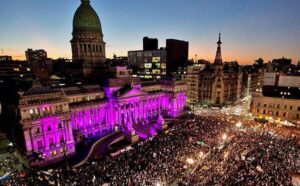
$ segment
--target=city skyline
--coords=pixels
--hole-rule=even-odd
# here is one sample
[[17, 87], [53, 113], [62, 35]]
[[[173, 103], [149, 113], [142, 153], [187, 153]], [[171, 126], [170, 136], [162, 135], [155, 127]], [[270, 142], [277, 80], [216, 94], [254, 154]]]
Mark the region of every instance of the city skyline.
[[[300, 39], [297, 35], [300, 25], [296, 24], [300, 17], [296, 12], [300, 2], [294, 1], [266, 1], [262, 2], [256, 1], [246, 1], [230, 2], [226, 0], [220, 2], [194, 1], [190, 0], [185, 2], [168, 0], [164, 1], [138, 2], [132, 0], [124, 2], [120, 0], [98, 2], [100, 1], [90, 1], [100, 17], [103, 29], [104, 39], [107, 45], [107, 57], [111, 58], [115, 53], [119, 56], [127, 55], [127, 51], [142, 49], [142, 38], [146, 36], [158, 38], [160, 47], [165, 47], [165, 39], [172, 38], [189, 41], [190, 45], [189, 58], [194, 58], [196, 53], [198, 59], [203, 58], [213, 62], [215, 56], [216, 44], [218, 33], [222, 32], [223, 50], [223, 61], [237, 60], [240, 64], [252, 64], [256, 58], [263, 57], [265, 61], [282, 57], [292, 58], [294, 64], [299, 61]], [[60, 0], [54, 0], [50, 2], [42, 2], [35, 0], [29, 2], [12, 0], [2, 2], [0, 14], [2, 18], [0, 36], [1, 43], [0, 47], [6, 55], [11, 55], [16, 59], [25, 59], [25, 52], [26, 48], [45, 49], [50, 57], [55, 58], [62, 57], [71, 58], [71, 49], [70, 44], [72, 28], [73, 12], [80, 3], [78, 0], [67, 3]], [[21, 16], [27, 14], [26, 18]]]

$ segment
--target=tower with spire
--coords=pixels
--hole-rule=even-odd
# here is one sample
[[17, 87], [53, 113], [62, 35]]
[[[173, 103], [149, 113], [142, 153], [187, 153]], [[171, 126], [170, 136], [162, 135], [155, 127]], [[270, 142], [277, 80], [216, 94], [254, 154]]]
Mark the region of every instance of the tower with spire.
[[217, 65], [222, 65], [223, 64], [222, 60], [221, 45], [222, 45], [221, 38], [221, 33], [219, 33], [219, 39], [217, 43], [218, 45], [215, 59], [214, 64]]

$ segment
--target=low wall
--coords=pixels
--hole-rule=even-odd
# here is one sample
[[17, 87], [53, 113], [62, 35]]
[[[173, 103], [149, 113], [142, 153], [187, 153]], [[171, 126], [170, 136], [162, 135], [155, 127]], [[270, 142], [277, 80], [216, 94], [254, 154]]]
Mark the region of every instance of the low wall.
[[108, 135], [100, 139], [94, 143], [89, 151], [88, 155], [80, 162], [77, 164], [73, 166], [73, 168], [77, 168], [81, 166], [86, 163], [93, 152], [95, 147], [99, 144], [101, 143], [112, 136], [116, 135], [116, 134], [120, 133], [119, 131], [117, 132], [115, 132]]

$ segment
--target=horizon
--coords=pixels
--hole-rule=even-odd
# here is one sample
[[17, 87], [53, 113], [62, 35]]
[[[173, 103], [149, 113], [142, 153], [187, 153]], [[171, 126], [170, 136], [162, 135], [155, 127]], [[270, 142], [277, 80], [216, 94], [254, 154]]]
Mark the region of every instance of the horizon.
[[[300, 59], [300, 37], [297, 37], [300, 26], [297, 22], [300, 18], [297, 12], [300, 2], [295, 0], [285, 1], [267, 1], [261, 2], [257, 0], [249, 2], [245, 1], [232, 2], [228, 0], [223, 0], [219, 2], [199, 1], [189, 0], [185, 2], [166, 0], [162, 2], [158, 1], [142, 2], [116, 0], [107, 2], [101, 2], [93, 0], [91, 4], [98, 14], [100, 18], [106, 44], [106, 58], [112, 58], [113, 54], [120, 56], [127, 56], [127, 52], [133, 50], [142, 50], [142, 40], [143, 36], [153, 37], [159, 39], [159, 47], [165, 47], [165, 40], [170, 38], [189, 41], [189, 59], [194, 59], [197, 53], [197, 59], [203, 59], [213, 62], [217, 47], [218, 33], [222, 32], [222, 52], [224, 61], [238, 61], [240, 65], [253, 64], [255, 59], [262, 58], [267, 62], [275, 58], [290, 58], [295, 65]], [[15, 59], [25, 59], [25, 51], [29, 48], [46, 50], [49, 58], [72, 58], [70, 41], [72, 37], [72, 27], [73, 15], [80, 4], [80, 0], [75, 0], [71, 3], [60, 0], [54, 0], [50, 2], [31, 1], [5, 0], [0, 9], [0, 16], [5, 18], [1, 22], [0, 38], [1, 42], [0, 47], [5, 55], [11, 55]], [[60, 7], [58, 12], [56, 4]], [[179, 16], [174, 16], [175, 12]]]

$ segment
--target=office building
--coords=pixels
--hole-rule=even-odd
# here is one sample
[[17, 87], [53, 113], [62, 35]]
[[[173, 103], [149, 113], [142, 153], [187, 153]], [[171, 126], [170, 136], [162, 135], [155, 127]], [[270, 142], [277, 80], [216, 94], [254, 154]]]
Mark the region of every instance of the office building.
[[158, 50], [158, 39], [154, 38], [144, 37], [143, 40], [143, 49], [144, 51], [153, 50]]
[[166, 41], [167, 61], [167, 75], [169, 76], [174, 74], [175, 75], [176, 75], [180, 67], [182, 70], [186, 65], [188, 60], [189, 48], [189, 44], [188, 42], [174, 39], [167, 39]]
[[137, 77], [141, 78], [142, 79], [164, 79], [166, 76], [166, 50], [164, 49], [160, 49], [158, 50], [154, 50], [146, 51], [140, 50], [142, 51], [129, 51], [128, 54], [128, 62], [130, 66], [133, 70], [133, 74]]

